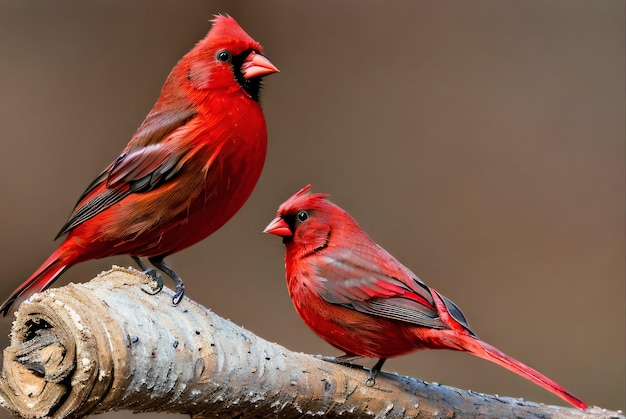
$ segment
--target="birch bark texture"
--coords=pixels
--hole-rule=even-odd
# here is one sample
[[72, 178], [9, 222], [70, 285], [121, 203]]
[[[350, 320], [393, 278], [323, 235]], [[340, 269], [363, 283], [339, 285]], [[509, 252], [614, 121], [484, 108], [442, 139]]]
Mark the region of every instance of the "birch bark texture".
[[360, 367], [334, 364], [306, 354], [292, 352], [277, 344], [269, 342], [221, 317], [186, 297], [177, 307], [171, 304], [173, 291], [165, 287], [157, 296], [141, 291], [153, 285], [150, 277], [131, 268], [114, 267], [86, 284], [71, 284], [35, 295], [18, 309], [11, 333], [10, 346], [4, 350], [3, 374], [0, 378], [0, 404], [16, 416], [30, 418], [51, 417], [55, 418], [78, 417], [114, 410], [131, 410], [137, 412], [171, 412], [187, 414], [196, 418], [223, 416], [234, 417], [297, 417], [320, 416], [330, 417], [439, 418], [462, 417], [573, 418], [606, 418], [625, 419], [621, 413], [594, 407], [584, 412], [568, 407], [548, 406], [518, 399], [478, 393], [382, 372], [373, 387], [366, 386], [367, 370]]

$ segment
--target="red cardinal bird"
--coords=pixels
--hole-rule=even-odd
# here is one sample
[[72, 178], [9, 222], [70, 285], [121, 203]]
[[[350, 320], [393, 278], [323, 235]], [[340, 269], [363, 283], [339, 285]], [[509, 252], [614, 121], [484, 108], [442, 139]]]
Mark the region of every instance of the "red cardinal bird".
[[[83, 261], [115, 255], [129, 254], [145, 271], [145, 266], [139, 257], [146, 257], [156, 267], [172, 278], [176, 285], [175, 304], [182, 300], [185, 285], [172, 269], [163, 262], [164, 257], [197, 243], [221, 227], [240, 209], [251, 193], [260, 175], [265, 160], [267, 141], [266, 125], [259, 101], [261, 77], [279, 71], [262, 53], [261, 45], [254, 40], [230, 16], [216, 16], [208, 35], [179, 61], [168, 76], [156, 103], [119, 157], [89, 185], [57, 237], [68, 234], [63, 243], [0, 307], [5, 316], [16, 301], [44, 289], [72, 265]], [[154, 270], [149, 270], [156, 280], [161, 280]]]
[[349, 214], [326, 199], [327, 194], [309, 194], [310, 185], [298, 192], [281, 205], [275, 218], [264, 231], [282, 237], [286, 248], [286, 277], [289, 293], [298, 314], [315, 333], [332, 345], [347, 353], [338, 360], [359, 357], [379, 358], [367, 381], [371, 385], [386, 359], [421, 349], [448, 349], [467, 352], [502, 366], [543, 387], [580, 409], [586, 409], [587, 404], [557, 383], [479, 339], [469, 327], [465, 317], [457, 305], [421, 281], [417, 276], [369, 238]]

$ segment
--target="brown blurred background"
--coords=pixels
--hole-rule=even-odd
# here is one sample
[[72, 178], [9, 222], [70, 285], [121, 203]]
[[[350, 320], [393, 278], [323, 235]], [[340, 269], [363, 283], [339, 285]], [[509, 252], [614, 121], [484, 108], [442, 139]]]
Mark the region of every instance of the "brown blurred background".
[[[93, 1], [89, 2], [1, 0], [0, 7], [0, 194], [2, 299], [37, 268], [57, 245], [51, 241], [88, 183], [119, 154], [152, 105], [170, 68], [210, 27], [208, 21], [217, 11], [232, 14], [265, 48], [267, 56], [283, 71], [266, 79], [263, 101], [269, 134], [268, 158], [261, 180], [247, 204], [225, 227], [203, 242], [168, 259], [187, 284], [188, 296], [261, 336], [298, 352], [340, 354], [311, 333], [294, 313], [284, 284], [283, 249], [279, 239], [261, 233], [281, 202], [308, 182], [353, 214], [367, 233], [427, 282], [460, 305], [479, 336], [559, 382], [591, 404], [613, 409], [625, 409], [624, 161], [625, 157], [624, 1], [397, 1], [235, 2], [197, 1]], [[533, 384], [497, 366], [461, 353], [431, 351], [408, 355], [388, 362], [385, 370], [473, 390], [560, 404], [564, 403]], [[54, 286], [87, 280], [113, 264], [130, 265], [129, 258], [110, 258], [75, 266]], [[1, 345], [5, 348], [12, 318], [0, 321]], [[104, 416], [126, 418], [128, 411]]]

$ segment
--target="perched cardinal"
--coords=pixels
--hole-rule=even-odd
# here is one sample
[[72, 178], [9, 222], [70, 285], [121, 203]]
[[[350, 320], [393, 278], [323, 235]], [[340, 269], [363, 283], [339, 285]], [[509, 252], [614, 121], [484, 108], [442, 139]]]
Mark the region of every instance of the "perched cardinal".
[[286, 277], [289, 293], [298, 314], [315, 333], [332, 345], [347, 353], [338, 360], [362, 357], [380, 358], [371, 372], [368, 384], [373, 385], [376, 376], [386, 359], [421, 349], [447, 349], [467, 352], [502, 366], [543, 387], [580, 409], [586, 409], [587, 404], [557, 383], [479, 339], [469, 327], [466, 319], [458, 306], [420, 280], [417, 276], [369, 238], [348, 213], [328, 200], [326, 194], [310, 194], [310, 184], [298, 192], [280, 206], [276, 217], [263, 231], [282, 237], [286, 248]]
[[[254, 40], [230, 16], [216, 16], [208, 34], [176, 64], [165, 82], [158, 100], [124, 150], [85, 190], [70, 217], [57, 236], [68, 235], [60, 246], [1, 306], [0, 310], [5, 316], [15, 302], [47, 287], [72, 265], [83, 261], [115, 255], [129, 254], [144, 271], [146, 267], [139, 257], [145, 257], [157, 268], [172, 278], [177, 288], [172, 303], [177, 304], [184, 295], [184, 283], [163, 259], [202, 240], [225, 224], [244, 204], [258, 180], [265, 160], [267, 141], [266, 125], [259, 101], [261, 77], [279, 71], [263, 54], [260, 44]], [[149, 270], [154, 277], [161, 280], [154, 270]]]

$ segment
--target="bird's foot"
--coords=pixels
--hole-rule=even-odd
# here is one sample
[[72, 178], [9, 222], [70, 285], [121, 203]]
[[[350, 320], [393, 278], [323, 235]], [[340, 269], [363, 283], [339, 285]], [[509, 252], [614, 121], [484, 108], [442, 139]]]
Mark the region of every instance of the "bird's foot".
[[142, 287], [141, 290], [150, 295], [156, 295], [162, 291], [164, 285], [162, 276], [154, 268], [150, 268], [142, 272], [151, 277], [154, 281], [148, 286], [151, 288]]
[[376, 371], [372, 369], [368, 377], [365, 382], [365, 385], [368, 387], [372, 387], [375, 385], [376, 381], [376, 376], [378, 375], [378, 371]]
[[183, 284], [182, 281], [176, 284], [176, 291], [172, 299], [172, 303], [173, 305], [177, 305], [180, 303], [184, 296], [185, 289], [184, 282]]
[[369, 375], [364, 384], [368, 387], [372, 387], [374, 386], [376, 382], [376, 378], [386, 360], [386, 358], [382, 358], [378, 360], [378, 361], [370, 371]]
[[315, 355], [315, 357], [324, 361], [343, 365], [351, 365], [352, 362], [357, 359], [361, 358], [360, 356], [347, 354], [338, 357], [318, 355]]
[[[352, 364], [353, 361], [361, 357], [361, 356], [350, 354], [346, 354], [338, 357], [315, 355], [316, 358], [329, 362], [338, 364], [354, 368], [364, 368], [359, 365]], [[368, 377], [365, 382], [366, 387], [373, 387], [376, 382], [376, 378], [380, 371], [383, 365], [387, 358], [381, 358], [370, 370]]]
[[[148, 259], [154, 266], [163, 272], [167, 275], [174, 281], [176, 290], [174, 295], [172, 298], [172, 305], [178, 305], [182, 300], [184, 295], [185, 289], [184, 284], [182, 280], [171, 267], [164, 263], [162, 256], [149, 258]], [[162, 288], [162, 281], [161, 286]]]

